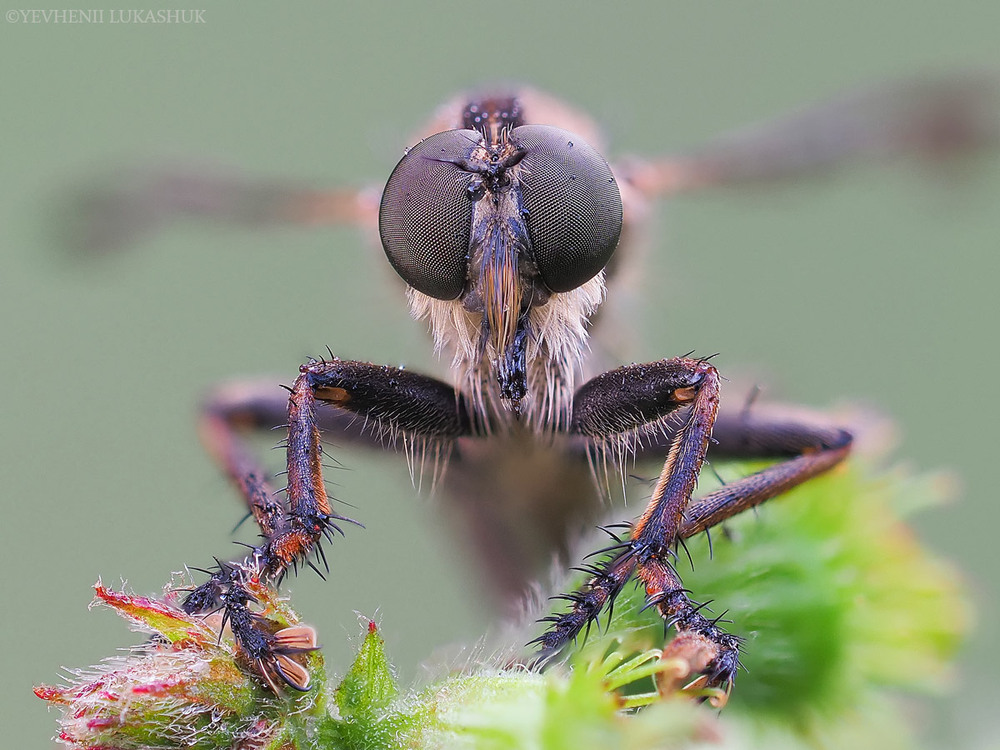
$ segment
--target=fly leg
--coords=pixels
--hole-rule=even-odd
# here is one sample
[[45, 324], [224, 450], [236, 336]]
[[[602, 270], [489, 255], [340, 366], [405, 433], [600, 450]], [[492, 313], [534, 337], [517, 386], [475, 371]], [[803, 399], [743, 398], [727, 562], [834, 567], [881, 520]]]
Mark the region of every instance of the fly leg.
[[[571, 431], [589, 437], [600, 451], [610, 446], [635, 445], [664, 433], [671, 435], [666, 459], [648, 505], [632, 527], [630, 537], [608, 550], [612, 555], [601, 564], [587, 568], [592, 576], [581, 588], [565, 597], [572, 604], [566, 612], [549, 617], [549, 630], [538, 639], [543, 658], [555, 652], [589, 625], [614, 599], [634, 574], [645, 587], [647, 606], [654, 607], [678, 635], [663, 653], [683, 666], [677, 678], [678, 687], [690, 679], [689, 687], [731, 689], [739, 663], [740, 638], [723, 630], [716, 621], [705, 617], [684, 587], [673, 563], [679, 541], [786, 491], [841, 462], [850, 450], [851, 434], [837, 429], [819, 430], [772, 424], [769, 429], [755, 430], [748, 421], [741, 429], [728, 427], [734, 448], [742, 441], [744, 452], [779, 453], [793, 457], [732, 483], [692, 503], [691, 498], [710, 442], [719, 407], [719, 375], [714, 366], [703, 360], [679, 358], [625, 367], [602, 374], [582, 386], [575, 395]], [[670, 426], [671, 417], [682, 409], [680, 427]]]
[[[249, 611], [254, 586], [277, 587], [285, 573], [303, 563], [319, 570], [311, 556], [327, 567], [320, 541], [342, 531], [337, 524], [351, 520], [334, 512], [324, 486], [321, 466], [323, 457], [317, 401], [333, 405], [334, 416], [324, 423], [356, 439], [363, 433], [355, 423], [368, 424], [368, 434], [389, 441], [402, 441], [409, 452], [434, 451], [436, 456], [446, 452], [455, 438], [468, 433], [470, 424], [462, 399], [444, 382], [398, 368], [335, 359], [310, 362], [302, 366], [285, 402], [287, 485], [277, 492], [244, 438], [245, 429], [272, 426], [278, 410], [275, 398], [247, 388], [239, 399], [235, 389], [222, 391], [206, 405], [200, 431], [210, 453], [240, 492], [263, 537], [242, 561], [220, 564], [207, 581], [190, 592], [182, 607], [191, 614], [222, 608], [238, 645], [272, 688], [280, 681], [299, 690], [308, 688], [308, 675], [295, 670], [287, 658], [287, 648], [309, 649], [302, 634], [271, 633], [263, 619]], [[282, 637], [296, 645], [287, 647]]]

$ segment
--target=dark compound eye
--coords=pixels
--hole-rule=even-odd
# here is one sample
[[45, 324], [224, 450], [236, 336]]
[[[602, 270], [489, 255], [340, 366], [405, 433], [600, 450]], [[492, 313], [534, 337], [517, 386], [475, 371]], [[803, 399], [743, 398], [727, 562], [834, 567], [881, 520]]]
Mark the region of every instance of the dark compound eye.
[[616, 181], [608, 164], [598, 152], [577, 136], [558, 128], [541, 125], [526, 125], [511, 130], [511, 141], [526, 152], [520, 163], [521, 171], [520, 179], [523, 201], [528, 213], [527, 224], [539, 272], [547, 286], [555, 292], [564, 292], [577, 288], [598, 274], [608, 263], [617, 245], [622, 225], [622, 202]]
[[420, 142], [403, 157], [390, 176], [382, 197], [379, 216], [380, 237], [389, 262], [401, 277], [416, 290], [435, 298], [448, 300], [458, 298], [464, 289], [474, 197], [469, 186], [476, 175], [459, 167], [483, 141], [475, 130], [454, 130], [435, 134]]

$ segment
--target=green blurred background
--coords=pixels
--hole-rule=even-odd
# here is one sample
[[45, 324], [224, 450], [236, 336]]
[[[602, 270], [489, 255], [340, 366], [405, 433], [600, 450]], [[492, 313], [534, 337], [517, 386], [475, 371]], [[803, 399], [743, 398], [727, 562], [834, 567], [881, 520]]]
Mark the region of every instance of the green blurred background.
[[[254, 232], [188, 224], [146, 239], [134, 252], [87, 261], [69, 256], [54, 242], [60, 189], [93, 171], [134, 162], [229, 164], [261, 176], [288, 177], [319, 185], [362, 184], [385, 178], [425, 115], [455, 91], [486, 81], [528, 82], [574, 103], [606, 123], [611, 155], [664, 153], [850, 88], [888, 78], [974, 67], [1000, 68], [1000, 5], [973, 1], [933, 5], [904, 2], [628, 3], [298, 3], [192, 0], [155, 7], [201, 8], [205, 24], [148, 26], [0, 23], [0, 68], [3, 72], [0, 379], [5, 678], [0, 683], [8, 747], [47, 747], [56, 719], [30, 692], [31, 685], [55, 680], [59, 667], [92, 664], [132, 638], [112, 613], [86, 611], [95, 579], [156, 592], [172, 570], [228, 553], [239, 506], [198, 446], [194, 430], [195, 405], [208, 385], [234, 376], [273, 374], [275, 382], [290, 382], [300, 361], [329, 347], [342, 356], [433, 369], [427, 341], [387, 282], [389, 269], [354, 230], [272, 229]], [[977, 603], [980, 623], [953, 700], [923, 717], [934, 737], [984, 749], [997, 736], [998, 568], [993, 531], [1000, 517], [993, 491], [1000, 357], [996, 349], [1000, 160], [991, 156], [964, 186], [930, 179], [917, 168], [861, 169], [804, 185], [676, 200], [661, 211], [635, 360], [717, 351], [724, 372], [752, 372], [770, 395], [821, 407], [848, 400], [869, 403], [896, 419], [902, 440], [896, 455], [920, 469], [948, 469], [961, 479], [959, 503], [920, 517], [919, 530], [932, 546], [961, 563]], [[379, 616], [405, 681], [420, 680], [419, 661], [433, 650], [476, 638], [487, 620], [473, 581], [428, 498], [416, 497], [402, 461], [342, 454], [335, 490], [368, 526], [329, 550], [332, 581], [305, 574], [290, 583], [302, 612], [320, 629], [334, 668], [347, 660], [347, 639], [358, 632], [354, 611]]]

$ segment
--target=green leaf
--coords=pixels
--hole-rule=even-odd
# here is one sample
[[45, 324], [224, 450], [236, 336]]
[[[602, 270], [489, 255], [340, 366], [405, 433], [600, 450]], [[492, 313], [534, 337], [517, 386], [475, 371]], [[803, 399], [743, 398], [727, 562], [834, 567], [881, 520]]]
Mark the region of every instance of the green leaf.
[[342, 718], [374, 715], [386, 708], [397, 693], [395, 680], [385, 652], [384, 643], [374, 622], [369, 622], [368, 630], [355, 661], [337, 689], [335, 699]]

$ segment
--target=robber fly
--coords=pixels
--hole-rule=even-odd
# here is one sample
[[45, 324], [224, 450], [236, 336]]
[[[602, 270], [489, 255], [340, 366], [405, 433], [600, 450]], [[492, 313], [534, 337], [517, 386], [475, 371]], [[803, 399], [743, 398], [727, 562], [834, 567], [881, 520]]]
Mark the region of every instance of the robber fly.
[[[323, 484], [321, 432], [339, 444], [402, 447], [414, 464], [430, 462], [436, 485], [503, 597], [517, 598], [557, 550], [565, 555], [571, 541], [601, 510], [601, 473], [623, 474], [632, 460], [662, 464], [646, 508], [609, 549], [536, 642], [543, 658], [556, 652], [592, 622], [634, 577], [676, 635], [665, 653], [689, 666], [683, 679], [696, 688], [731, 689], [739, 662], [740, 639], [703, 615], [674, 568], [677, 546], [684, 540], [830, 469], [848, 456], [854, 439], [849, 428], [781, 416], [766, 407], [720, 411], [720, 374], [709, 360], [685, 356], [620, 367], [602, 360], [600, 337], [610, 325], [605, 300], [620, 293], [651, 200], [685, 191], [798, 176], [856, 158], [916, 155], [938, 158], [994, 138], [981, 80], [954, 79], [936, 82], [914, 82], [856, 93], [684, 155], [609, 165], [599, 132], [591, 119], [531, 89], [470, 92], [445, 105], [395, 167], [383, 189], [319, 191], [179, 174], [148, 174], [130, 188], [128, 200], [156, 210], [115, 212], [120, 224], [99, 223], [104, 242], [143, 228], [135, 216], [160, 219], [184, 214], [242, 221], [347, 222], [376, 229], [387, 260], [402, 281], [411, 314], [428, 324], [436, 351], [451, 364], [448, 382], [405, 369], [330, 357], [305, 363], [287, 394], [270, 387], [235, 385], [219, 388], [204, 406], [200, 432], [209, 451], [239, 490], [263, 537], [243, 560], [222, 564], [184, 600], [191, 614], [222, 608], [237, 642], [268, 684], [308, 689], [308, 674], [289, 668], [288, 647], [249, 611], [248, 578], [277, 585], [290, 568], [324, 561], [321, 543], [349, 520], [335, 512]], [[709, 448], [713, 457], [774, 458], [772, 465], [693, 500], [692, 495]], [[287, 486], [277, 490], [246, 442], [247, 431], [287, 424]]]

